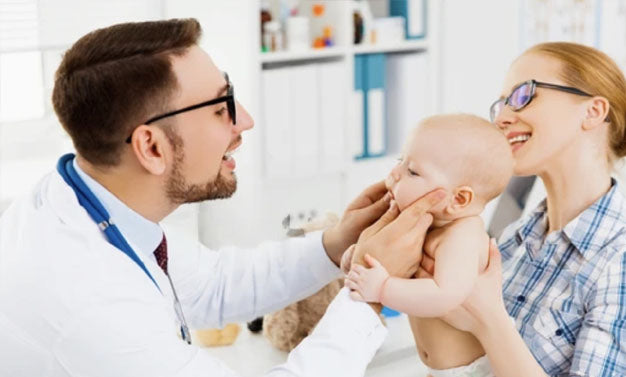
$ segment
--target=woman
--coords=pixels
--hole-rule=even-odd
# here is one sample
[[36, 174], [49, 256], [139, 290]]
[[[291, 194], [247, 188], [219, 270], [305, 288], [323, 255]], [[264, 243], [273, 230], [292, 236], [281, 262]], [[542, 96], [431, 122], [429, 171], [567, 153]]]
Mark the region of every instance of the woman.
[[[626, 376], [626, 201], [611, 173], [613, 162], [626, 155], [626, 81], [622, 72], [608, 56], [592, 48], [576, 44], [559, 42], [540, 44], [529, 49], [512, 64], [505, 80], [503, 96], [490, 107], [492, 120], [508, 138], [515, 158], [515, 175], [538, 175], [546, 186], [547, 198], [535, 210], [506, 229], [499, 241], [501, 256], [494, 245], [490, 251], [490, 265], [480, 278], [472, 295], [461, 307], [445, 319], [454, 326], [472, 333], [481, 341], [496, 376]], [[421, 265], [432, 273], [432, 259], [425, 257]]]

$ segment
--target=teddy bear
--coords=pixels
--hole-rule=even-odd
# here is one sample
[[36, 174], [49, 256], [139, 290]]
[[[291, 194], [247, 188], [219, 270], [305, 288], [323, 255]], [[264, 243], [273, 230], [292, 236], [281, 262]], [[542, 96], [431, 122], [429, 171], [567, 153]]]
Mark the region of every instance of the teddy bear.
[[[271, 344], [280, 350], [288, 352], [297, 346], [305, 337], [309, 335], [324, 314], [328, 306], [343, 286], [343, 279], [338, 279], [331, 282], [309, 297], [289, 305], [282, 309], [263, 317], [262, 324], [264, 334]], [[283, 222], [283, 227], [288, 228], [287, 235], [291, 237], [303, 236], [307, 233], [327, 228], [336, 224], [339, 219], [335, 214], [329, 213], [324, 217], [316, 219], [314, 211], [307, 219], [306, 223], [299, 227], [292, 227], [294, 221], [290, 215]], [[260, 320], [255, 323], [249, 324], [248, 328], [259, 330]]]

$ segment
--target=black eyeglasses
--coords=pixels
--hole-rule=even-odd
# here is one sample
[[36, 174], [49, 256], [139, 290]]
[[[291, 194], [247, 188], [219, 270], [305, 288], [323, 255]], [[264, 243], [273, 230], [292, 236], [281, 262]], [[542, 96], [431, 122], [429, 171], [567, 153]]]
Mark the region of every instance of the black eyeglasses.
[[[229, 79], [228, 74], [224, 71], [224, 77], [227, 83], [227, 94], [223, 96], [207, 101], [176, 110], [152, 117], [143, 124], [148, 125], [159, 120], [203, 107], [209, 106], [224, 102], [227, 102], [227, 110], [233, 125], [236, 125], [236, 110], [234, 92], [234, 88]], [[126, 139], [126, 143], [131, 143], [132, 134]]]
[[[526, 107], [533, 99], [536, 93], [536, 88], [538, 87], [556, 90], [581, 96], [592, 97], [592, 95], [573, 87], [564, 86], [542, 82], [539, 82], [533, 79], [524, 82], [516, 86], [508, 97], [499, 99], [492, 104], [490, 108], [490, 116], [491, 122], [495, 122], [495, 120], [506, 105], [510, 106], [513, 111], [519, 111]], [[609, 121], [608, 116], [605, 121]]]

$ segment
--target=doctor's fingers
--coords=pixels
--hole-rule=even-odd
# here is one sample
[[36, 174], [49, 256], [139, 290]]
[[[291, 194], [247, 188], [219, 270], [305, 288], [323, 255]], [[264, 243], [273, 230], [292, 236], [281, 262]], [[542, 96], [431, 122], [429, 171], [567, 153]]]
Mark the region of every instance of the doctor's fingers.
[[411, 205], [404, 209], [403, 214], [410, 219], [418, 219], [418, 218], [440, 202], [446, 197], [446, 191], [443, 189], [436, 189], [423, 196], [415, 201]]
[[400, 213], [397, 204], [392, 200], [386, 212], [373, 224], [364, 230], [359, 240], [363, 239], [366, 240], [370, 238], [386, 227], [387, 225], [391, 223], [397, 218]]
[[428, 213], [422, 214], [413, 220], [407, 216], [404, 216], [404, 211], [399, 217], [380, 232], [381, 237], [382, 237], [390, 242], [396, 242], [407, 243], [421, 246], [424, 240], [428, 229], [432, 223], [433, 219], [432, 215]]

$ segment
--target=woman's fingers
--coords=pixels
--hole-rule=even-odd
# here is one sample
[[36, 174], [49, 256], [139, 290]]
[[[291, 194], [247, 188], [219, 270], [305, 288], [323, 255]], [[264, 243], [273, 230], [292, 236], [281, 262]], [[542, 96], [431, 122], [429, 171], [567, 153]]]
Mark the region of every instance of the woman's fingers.
[[491, 238], [489, 248], [489, 257], [488, 264], [486, 268], [487, 273], [500, 273], [502, 268], [501, 263], [501, 255], [497, 246], [495, 239]]
[[422, 257], [421, 264], [421, 268], [430, 275], [434, 275], [434, 271], [435, 261], [430, 256], [425, 253], [424, 252]]

